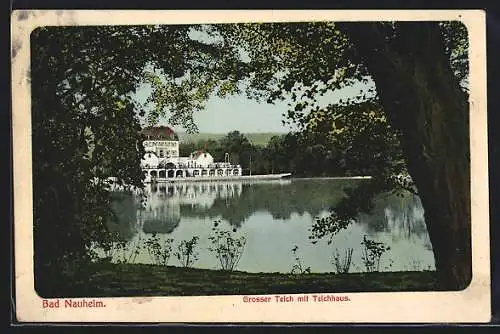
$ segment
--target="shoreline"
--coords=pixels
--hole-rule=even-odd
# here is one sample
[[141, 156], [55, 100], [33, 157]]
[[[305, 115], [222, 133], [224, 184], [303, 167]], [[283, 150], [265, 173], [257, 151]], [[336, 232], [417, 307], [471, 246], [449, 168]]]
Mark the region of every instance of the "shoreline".
[[[144, 187], [158, 186], [162, 186], [170, 184], [184, 184], [220, 182], [231, 182], [254, 183], [267, 182], [288, 183], [296, 181], [319, 180], [368, 180], [372, 179], [372, 176], [332, 176], [310, 177], [306, 177], [294, 176], [290, 173], [283, 173], [281, 174], [249, 175], [214, 177], [179, 178], [177, 179], [164, 179], [154, 182], [146, 181], [142, 182]], [[141, 189], [136, 189], [135, 187], [124, 184], [119, 186], [115, 182], [116, 180], [113, 176], [106, 179], [108, 190], [115, 191], [125, 191], [130, 190], [141, 193]]]
[[179, 183], [202, 182], [222, 181], [257, 180], [272, 180], [289, 179], [292, 174], [290, 173], [282, 173], [280, 174], [272, 174], [254, 175], [220, 176], [204, 176], [185, 178], [174, 178], [158, 179], [154, 182], [150, 181], [145, 181], [144, 184], [150, 184]]
[[293, 176], [291, 173], [282, 173], [280, 174], [274, 174], [252, 175], [230, 176], [226, 176], [220, 177], [216, 176], [208, 177], [184, 178], [161, 179], [154, 182], [145, 182], [146, 184], [150, 184], [179, 183], [200, 182], [215, 181], [249, 181], [253, 180], [257, 181], [276, 180], [369, 180], [373, 177], [368, 175], [366, 176], [362, 175], [356, 176], [330, 176], [308, 177]]
[[[189, 178], [182, 178], [162, 179], [155, 182], [147, 181], [142, 182], [145, 185], [158, 185], [180, 183], [214, 182], [223, 181], [279, 181], [312, 180], [368, 180], [372, 179], [372, 176], [332, 176], [306, 177], [294, 176], [290, 173], [283, 173], [279, 174], [246, 175], [234, 176], [224, 176], [220, 177], [216, 176]], [[118, 186], [114, 183], [116, 178], [110, 177], [106, 179], [110, 184], [111, 187], [127, 188], [129, 186], [127, 185]]]
[[328, 176], [308, 177], [310, 176], [304, 177], [293, 177], [287, 179], [294, 180], [369, 180], [373, 178], [372, 176], [364, 176], [360, 175], [362, 176]]

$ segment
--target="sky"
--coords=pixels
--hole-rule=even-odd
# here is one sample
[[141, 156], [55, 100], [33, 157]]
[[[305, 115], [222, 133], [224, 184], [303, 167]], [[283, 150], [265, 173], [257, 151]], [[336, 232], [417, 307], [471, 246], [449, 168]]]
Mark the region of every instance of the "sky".
[[[276, 104], [259, 103], [253, 100], [248, 99], [245, 95], [237, 95], [235, 96], [223, 98], [213, 97], [207, 101], [205, 109], [194, 113], [194, 120], [198, 127], [199, 132], [206, 133], [220, 133], [224, 134], [236, 130], [243, 133], [273, 132], [282, 133], [286, 133], [291, 130], [290, 125], [282, 125], [283, 115], [289, 108], [286, 102], [276, 102]], [[361, 91], [366, 92], [373, 84], [364, 84], [360, 83], [351, 87], [347, 87], [331, 93], [319, 99], [319, 105], [323, 106], [337, 101], [341, 98], [350, 96], [359, 95]], [[135, 99], [140, 102], [145, 101], [150, 91], [145, 85], [135, 94]], [[185, 132], [183, 128], [174, 126], [173, 129], [178, 132]], [[165, 119], [161, 119], [160, 125], [170, 126]]]
[[[224, 134], [236, 130], [243, 133], [274, 132], [279, 133], [286, 133], [293, 129], [288, 125], [282, 125], [283, 114], [287, 112], [289, 108], [286, 101], [277, 101], [275, 104], [261, 103], [248, 99], [244, 94], [223, 98], [213, 97], [207, 101], [205, 109], [194, 113], [194, 119], [195, 123], [198, 127], [199, 132], [210, 133], [220, 133]], [[368, 90], [374, 87], [374, 83], [370, 80], [369, 84], [364, 84], [360, 82], [351, 87], [347, 87], [330, 93], [318, 99], [318, 106], [324, 106], [333, 103], [342, 98], [351, 97], [362, 94], [366, 94], [366, 96], [374, 96]], [[147, 85], [143, 85], [135, 95], [135, 99], [143, 103], [151, 91], [151, 87]], [[189, 33], [191, 38], [203, 42], [216, 41], [203, 32], [194, 30]], [[165, 118], [160, 119], [160, 125], [170, 126]], [[180, 132], [186, 131], [181, 127], [171, 126], [175, 131]], [[245, 58], [247, 54], [241, 49], [241, 57]]]

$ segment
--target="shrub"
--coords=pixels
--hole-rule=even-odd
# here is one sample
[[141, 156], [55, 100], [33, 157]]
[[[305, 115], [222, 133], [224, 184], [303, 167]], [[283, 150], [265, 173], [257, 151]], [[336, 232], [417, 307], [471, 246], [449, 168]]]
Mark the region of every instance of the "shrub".
[[166, 266], [170, 258], [172, 250], [172, 246], [173, 238], [166, 239], [162, 242], [157, 234], [153, 232], [153, 235], [147, 240], [146, 240], [144, 244], [153, 263], [157, 265], [161, 265]]
[[362, 260], [365, 266], [366, 271], [371, 272], [378, 272], [380, 265], [380, 260], [383, 254], [390, 250], [390, 247], [385, 245], [384, 243], [378, 242], [371, 240], [367, 239], [365, 235], [361, 243], [363, 246], [363, 251]]
[[309, 273], [311, 272], [310, 267], [305, 268], [303, 266], [299, 256], [297, 253], [299, 247], [296, 244], [291, 250], [293, 254], [295, 257], [295, 263], [292, 267], [291, 273], [294, 274], [302, 274]]
[[191, 267], [198, 258], [199, 254], [196, 252], [196, 248], [199, 238], [198, 236], [194, 236], [191, 240], [184, 240], [178, 245], [177, 250], [174, 254], [177, 258], [183, 267]]
[[218, 227], [219, 222], [215, 222], [215, 226], [211, 229], [215, 232], [209, 239], [213, 245], [208, 249], [214, 253], [219, 262], [221, 269], [225, 271], [231, 271], [235, 270], [241, 258], [246, 242], [245, 235], [238, 238], [233, 236], [234, 231], [223, 230]]

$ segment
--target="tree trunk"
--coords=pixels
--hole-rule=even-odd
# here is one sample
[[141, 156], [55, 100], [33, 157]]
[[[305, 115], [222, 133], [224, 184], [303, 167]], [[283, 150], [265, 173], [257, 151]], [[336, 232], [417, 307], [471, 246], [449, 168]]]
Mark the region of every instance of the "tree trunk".
[[[394, 29], [388, 29], [388, 24], [374, 23], [348, 23], [340, 25], [340, 29], [349, 37], [376, 84], [378, 95], [392, 126], [401, 132], [401, 143], [406, 156], [408, 169], [417, 187], [424, 209], [427, 228], [433, 248], [436, 267], [443, 289], [460, 290], [468, 285], [472, 277], [471, 248], [469, 129], [469, 114], [466, 94], [461, 91], [459, 84], [452, 71], [445, 53], [443, 39], [438, 24], [433, 22], [402, 22], [396, 24]], [[388, 32], [396, 32], [390, 38]]]

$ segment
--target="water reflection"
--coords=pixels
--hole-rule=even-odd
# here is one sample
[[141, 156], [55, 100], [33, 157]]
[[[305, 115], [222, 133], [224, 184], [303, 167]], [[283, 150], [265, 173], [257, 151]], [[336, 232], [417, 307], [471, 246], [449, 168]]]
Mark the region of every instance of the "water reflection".
[[[400, 198], [383, 195], [377, 198], [373, 212], [359, 216], [356, 223], [334, 237], [332, 246], [323, 241], [313, 245], [308, 238], [314, 218], [326, 215], [345, 195], [345, 189], [357, 186], [361, 180], [306, 179], [252, 182], [201, 182], [149, 185], [146, 189], [146, 200], [142, 204], [136, 195], [119, 194], [115, 200], [115, 207], [120, 209], [120, 225], [114, 227], [127, 240], [146, 239], [154, 233], [159, 233], [164, 238], [172, 238], [177, 241], [187, 240], [196, 235], [200, 237], [200, 258], [195, 267], [217, 269], [217, 261], [206, 249], [210, 246], [208, 240], [214, 220], [221, 220], [223, 226], [247, 237], [247, 243], [238, 270], [257, 272], [290, 272], [294, 259], [290, 251], [295, 245], [299, 246], [300, 259], [315, 272], [332, 272], [332, 253], [336, 250], [354, 249], [352, 271], [363, 271], [360, 243], [365, 235], [391, 246], [391, 252], [383, 259], [381, 269], [392, 270], [416, 270], [416, 262], [421, 270], [435, 268], [432, 252], [424, 221], [423, 211], [419, 198], [415, 196]], [[137, 257], [137, 262], [151, 262], [144, 249]], [[177, 265], [174, 260], [170, 265]]]

